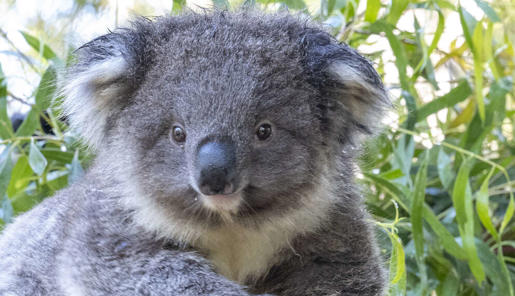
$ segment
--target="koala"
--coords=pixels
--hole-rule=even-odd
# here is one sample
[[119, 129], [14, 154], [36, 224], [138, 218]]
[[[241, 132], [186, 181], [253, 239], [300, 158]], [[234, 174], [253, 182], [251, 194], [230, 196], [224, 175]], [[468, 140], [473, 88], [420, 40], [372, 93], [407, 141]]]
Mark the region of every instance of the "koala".
[[136, 20], [127, 28], [118, 29], [91, 41], [77, 49], [75, 64], [65, 73], [62, 105], [70, 124], [96, 153], [96, 159], [83, 178], [19, 217], [5, 229], [0, 239], [0, 295], [380, 295], [384, 295], [387, 275], [374, 237], [372, 224], [354, 180], [355, 160], [363, 137], [378, 129], [381, 114], [389, 105], [387, 93], [371, 63], [345, 44], [338, 42], [319, 25], [300, 16], [283, 13], [270, 14], [249, 10], [232, 12], [215, 11]]

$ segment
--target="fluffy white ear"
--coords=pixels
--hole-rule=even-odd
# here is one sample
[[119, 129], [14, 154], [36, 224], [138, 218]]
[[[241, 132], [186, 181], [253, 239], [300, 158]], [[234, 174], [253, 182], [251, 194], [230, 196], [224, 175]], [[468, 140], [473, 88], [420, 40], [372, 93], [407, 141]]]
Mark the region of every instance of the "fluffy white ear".
[[98, 148], [107, 135], [121, 108], [130, 102], [131, 95], [137, 88], [143, 79], [147, 68], [150, 66], [153, 54], [148, 44], [153, 36], [155, 29], [151, 21], [147, 19], [141, 18], [132, 23], [131, 28], [123, 28], [99, 37], [83, 45], [75, 51], [76, 62], [68, 69], [64, 76], [64, 80], [61, 84], [64, 116], [69, 120], [71, 128], [79, 132], [81, 136], [85, 139], [88, 146], [94, 149]]
[[326, 118], [331, 130], [337, 134], [340, 142], [354, 142], [359, 134], [372, 133], [380, 123], [383, 111], [391, 106], [390, 101], [379, 76], [368, 60], [361, 56], [354, 50], [345, 44], [338, 42], [328, 34], [319, 30], [309, 29], [301, 39], [304, 52], [304, 60], [309, 78], [312, 84], [319, 89], [327, 112]]
[[116, 97], [124, 93], [125, 86], [121, 80], [127, 72], [129, 67], [127, 62], [121, 54], [108, 57], [106, 59], [97, 61], [86, 67], [82, 71], [78, 70], [69, 73], [62, 91], [64, 96], [63, 109], [69, 120], [71, 128], [75, 129], [86, 141], [91, 148], [96, 149], [102, 141], [105, 133], [105, 125], [112, 112], [117, 110], [116, 105], [118, 101]]
[[[375, 126], [379, 124], [383, 111], [389, 106], [390, 102], [381, 82], [374, 81], [369, 80], [364, 73], [353, 67], [344, 61], [337, 60], [328, 66], [327, 70], [330, 75], [335, 78], [339, 86], [333, 90], [339, 97], [338, 101], [351, 117], [354, 124], [365, 132], [369, 133], [373, 130]], [[363, 59], [364, 64], [369, 62]]]

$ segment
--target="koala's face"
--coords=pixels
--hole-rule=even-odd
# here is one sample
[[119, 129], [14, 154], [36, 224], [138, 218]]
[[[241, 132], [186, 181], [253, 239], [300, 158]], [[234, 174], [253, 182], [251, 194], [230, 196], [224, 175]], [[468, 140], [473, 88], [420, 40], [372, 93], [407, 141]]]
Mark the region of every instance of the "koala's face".
[[[344, 145], [351, 142], [355, 134], [370, 127], [368, 118], [384, 100], [384, 92], [376, 73], [367, 61], [346, 46], [337, 43], [326, 33], [290, 16], [267, 16], [242, 13], [238, 14], [216, 13], [212, 15], [191, 15], [170, 19], [162, 19], [154, 23], [141, 22], [132, 29], [100, 37], [85, 46], [76, 71], [85, 78], [72, 78], [69, 85], [93, 95], [94, 103], [83, 103], [82, 109], [94, 107], [96, 115], [82, 113], [76, 101], [64, 105], [78, 126], [90, 117], [99, 116], [104, 120], [88, 128], [96, 133], [82, 132], [102, 153], [111, 155], [131, 187], [178, 219], [195, 219], [209, 225], [216, 225], [224, 220], [252, 222], [302, 206], [335, 165], [337, 155]], [[74, 90], [68, 90], [68, 100], [73, 97]], [[86, 78], [93, 80], [82, 86]]]

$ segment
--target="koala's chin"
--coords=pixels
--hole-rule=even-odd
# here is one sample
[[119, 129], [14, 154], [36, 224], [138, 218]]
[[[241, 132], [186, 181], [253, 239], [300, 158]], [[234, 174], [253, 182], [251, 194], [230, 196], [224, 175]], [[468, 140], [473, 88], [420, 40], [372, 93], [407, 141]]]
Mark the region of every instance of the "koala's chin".
[[77, 49], [75, 62], [63, 77], [62, 105], [71, 125], [98, 156], [83, 179], [49, 198], [8, 226], [0, 238], [0, 295], [232, 295], [269, 294], [294, 296], [345, 295], [384, 295], [386, 276], [368, 215], [354, 181], [355, 159], [363, 137], [377, 131], [380, 116], [390, 103], [380, 78], [369, 61], [306, 18], [285, 13], [268, 14], [252, 11], [188, 13], [178, 16], [136, 20], [127, 28], [121, 28], [90, 41]]

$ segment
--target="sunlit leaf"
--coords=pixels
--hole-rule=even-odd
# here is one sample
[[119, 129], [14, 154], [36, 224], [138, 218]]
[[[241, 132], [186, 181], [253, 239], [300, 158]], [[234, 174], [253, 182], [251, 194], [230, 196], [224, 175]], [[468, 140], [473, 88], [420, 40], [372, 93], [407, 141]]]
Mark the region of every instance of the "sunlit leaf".
[[47, 45], [43, 43], [37, 38], [33, 36], [26, 32], [21, 31], [20, 33], [22, 34], [24, 38], [31, 47], [43, 57], [48, 60], [49, 60], [57, 58], [57, 56], [51, 48]]
[[473, 35], [474, 51], [473, 49], [474, 59], [474, 73], [475, 91], [478, 109], [481, 120], [484, 121], [485, 119], [485, 107], [483, 95], [483, 74], [484, 70], [483, 63], [483, 37], [484, 33], [483, 30], [482, 23], [478, 23], [474, 31]]
[[466, 80], [462, 80], [458, 85], [445, 95], [434, 100], [420, 107], [417, 111], [417, 121], [420, 121], [424, 119], [428, 116], [435, 113], [444, 108], [452, 107], [458, 103], [468, 98], [472, 94], [472, 90], [469, 84]]
[[381, 1], [379, 0], [367, 0], [367, 4], [365, 14], [365, 21], [372, 23], [377, 19], [378, 13], [380, 9], [381, 5]]
[[23, 155], [18, 158], [18, 159], [12, 170], [11, 181], [8, 188], [7, 193], [9, 197], [13, 197], [20, 191], [24, 189], [28, 185], [33, 174], [33, 172], [29, 164], [27, 156]]
[[464, 8], [460, 5], [458, 11], [459, 11], [460, 19], [465, 39], [470, 48], [474, 51], [474, 43], [472, 37], [475, 30], [477, 24], [477, 20]]
[[410, 1], [408, 0], [392, 0], [391, 3], [390, 10], [386, 20], [387, 20], [387, 22], [393, 25], [396, 25], [399, 19], [406, 8], [407, 8]]
[[500, 22], [501, 20], [497, 14], [487, 2], [483, 0], [475, 0], [476, 4], [479, 6], [492, 22]]

